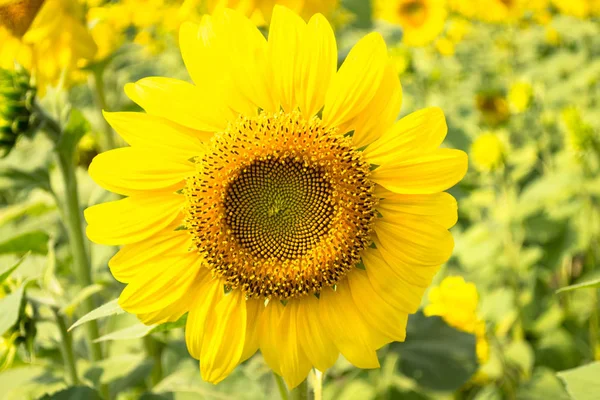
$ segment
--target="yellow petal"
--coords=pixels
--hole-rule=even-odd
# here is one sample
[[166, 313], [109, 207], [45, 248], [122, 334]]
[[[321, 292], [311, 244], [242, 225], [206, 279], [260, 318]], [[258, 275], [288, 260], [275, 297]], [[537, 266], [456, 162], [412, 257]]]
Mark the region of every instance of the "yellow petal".
[[298, 319], [298, 302], [290, 300], [284, 308], [279, 322], [278, 333], [280, 336], [280, 349], [279, 353], [281, 374], [287, 384], [288, 388], [292, 389], [305, 380], [312, 366], [301, 345], [298, 335], [298, 330], [300, 325]]
[[468, 158], [465, 152], [452, 149], [440, 149], [426, 155], [382, 165], [373, 171], [371, 175], [372, 181], [379, 184], [389, 190], [397, 193], [412, 194], [429, 194], [443, 191], [453, 186], [463, 178], [468, 168]]
[[218, 279], [213, 279], [209, 273], [199, 277], [190, 306], [185, 329], [185, 337], [187, 348], [191, 356], [199, 360], [202, 352], [202, 345], [204, 337], [207, 318], [212, 310], [224, 296], [224, 290], [222, 282]]
[[438, 148], [445, 138], [447, 131], [447, 127], [443, 111], [437, 107], [431, 107], [414, 112], [404, 117], [397, 122], [378, 139], [367, 147], [362, 153], [372, 165], [383, 165], [400, 161], [419, 155], [424, 155], [433, 151]]
[[190, 83], [174, 79], [161, 77], [150, 77], [125, 85], [125, 91], [128, 97], [139, 105], [147, 112], [152, 115], [163, 117], [192, 129], [211, 132], [225, 129], [229, 120], [233, 119], [233, 113], [214, 100], [209, 93], [206, 93]]
[[402, 88], [399, 81], [398, 74], [392, 64], [388, 63], [383, 78], [377, 91], [374, 97], [364, 110], [357, 115], [356, 117], [339, 129], [344, 132], [353, 130], [352, 143], [355, 148], [361, 148], [371, 143], [378, 138], [391, 127], [397, 118], [400, 111], [402, 99]]
[[396, 308], [392, 305], [384, 300], [377, 290], [376, 291], [372, 285], [366, 272], [356, 268], [349, 272], [347, 276], [352, 295], [356, 305], [368, 325], [378, 330], [393, 341], [404, 341], [406, 334], [406, 327], [408, 318], [408, 314], [402, 310]]
[[339, 281], [335, 292], [330, 288], [326, 288], [321, 291], [319, 302], [319, 310], [321, 321], [328, 335], [334, 342], [337, 348], [348, 361], [360, 368], [376, 368], [380, 367], [373, 343], [380, 341], [372, 339], [375, 332], [371, 332], [355, 305], [350, 292], [347, 281]]
[[184, 296], [192, 284], [201, 267], [201, 260], [198, 254], [193, 251], [187, 254], [158, 259], [147, 265], [144, 274], [139, 275], [126, 286], [119, 298], [119, 305], [128, 312], [138, 314], [154, 312], [169, 306]]
[[416, 216], [406, 214], [401, 221], [390, 221], [382, 219], [377, 219], [375, 223], [374, 229], [383, 247], [393, 252], [408, 265], [438, 266], [446, 262], [452, 253], [454, 242], [452, 236], [448, 230], [442, 226], [432, 221]]
[[382, 298], [397, 309], [405, 313], [413, 313], [417, 311], [421, 302], [422, 297], [427, 287], [422, 287], [409, 283], [402, 275], [402, 270], [396, 271], [398, 267], [388, 264], [383, 258], [377, 249], [367, 248], [362, 254], [362, 260], [365, 266], [368, 277], [372, 285]]
[[302, 51], [297, 82], [296, 100], [301, 111], [305, 118], [309, 119], [322, 109], [325, 102], [325, 97], [331, 81], [336, 72], [337, 66], [337, 47], [334, 32], [326, 18], [320, 14], [316, 14], [309, 20], [306, 30], [305, 37], [302, 44]]
[[253, 102], [243, 96], [237, 88], [230, 72], [231, 66], [227, 55], [224, 40], [215, 31], [214, 17], [205, 14], [199, 24], [187, 21], [180, 28], [179, 42], [182, 56], [192, 80], [207, 93], [212, 93], [214, 103], [246, 115], [251, 115], [256, 112], [256, 107]]
[[130, 195], [146, 191], [169, 189], [175, 191], [183, 186], [185, 178], [195, 173], [195, 164], [182, 157], [169, 158], [167, 153], [152, 149], [144, 149], [128, 147], [108, 151], [96, 156], [89, 167], [89, 173], [93, 180], [102, 187], [113, 192], [125, 195]]
[[124, 246], [109, 260], [108, 265], [114, 278], [122, 282], [127, 283], [141, 273], [145, 271], [145, 266], [156, 258], [160, 258], [187, 253], [191, 247], [191, 235], [186, 231], [181, 230], [175, 231], [173, 225], [164, 230], [139, 242], [130, 244]]
[[453, 196], [445, 192], [421, 195], [421, 194], [414, 195], [398, 194], [388, 191], [379, 186], [376, 190], [376, 196], [380, 198], [377, 208], [386, 220], [399, 221], [407, 214], [422, 216], [427, 218], [439, 224], [448, 229], [455, 225], [458, 217], [457, 212], [457, 203]]
[[141, 241], [162, 230], [170, 224], [179, 216], [181, 209], [185, 203], [185, 198], [181, 195], [162, 192], [155, 192], [150, 196], [136, 195], [123, 199], [92, 206], [83, 211], [88, 225], [86, 232], [89, 239], [95, 243], [111, 245], [127, 244]]
[[329, 126], [338, 126], [358, 115], [370, 102], [375, 95], [382, 79], [387, 65], [387, 51], [384, 40], [379, 33], [373, 32], [360, 40], [352, 49], [341, 67], [332, 80], [326, 94], [323, 118], [324, 123]]
[[377, 237], [375, 237], [374, 242], [379, 252], [388, 265], [392, 267], [392, 271], [402, 279], [410, 284], [425, 288], [429, 286], [440, 268], [440, 265], [426, 266], [421, 265], [407, 264], [406, 257], [403, 256], [403, 253], [396, 251], [394, 247], [391, 251], [383, 246]]
[[266, 306], [259, 322], [259, 346], [264, 359], [270, 368], [276, 373], [281, 376], [280, 356], [279, 356], [281, 349], [280, 345], [281, 339], [278, 334], [278, 328], [284, 306], [277, 299], [272, 299]]
[[246, 316], [245, 294], [240, 290], [232, 290], [221, 298], [214, 308], [209, 311], [205, 327], [200, 358], [200, 367], [203, 380], [216, 384], [228, 376], [239, 363], [244, 347], [246, 332]]
[[220, 44], [217, 48], [218, 52], [217, 56], [225, 60], [229, 68], [228, 72], [232, 78], [234, 87], [245, 98], [253, 103], [256, 109], [260, 108], [268, 112], [274, 112], [278, 110], [271, 95], [271, 86], [268, 80], [267, 55], [267, 43], [263, 35], [250, 20], [238, 12], [231, 10], [225, 10], [221, 13], [217, 13], [214, 17], [214, 29]]
[[276, 5], [273, 10], [272, 20], [269, 31], [268, 49], [269, 63], [271, 68], [273, 93], [276, 104], [280, 104], [284, 111], [289, 112], [296, 108], [295, 93], [297, 89], [296, 78], [300, 71], [301, 53], [301, 48], [306, 28], [306, 23], [297, 15], [287, 8], [282, 6]]
[[333, 366], [338, 358], [339, 354], [332, 339], [327, 335], [319, 316], [319, 301], [314, 295], [309, 295], [296, 300], [298, 303], [298, 338], [306, 355], [312, 364], [320, 371], [325, 371]]
[[178, 155], [185, 159], [187, 159], [204, 154], [205, 149], [203, 142], [209, 141], [213, 133], [191, 129], [175, 123], [167, 119], [144, 113], [134, 112], [103, 112], [104, 117], [113, 128], [129, 145], [136, 147], [154, 149]]
[[240, 358], [240, 362], [243, 362], [255, 354], [259, 347], [258, 324], [265, 307], [264, 304], [264, 300], [260, 299], [248, 299], [246, 302], [246, 311], [247, 315], [246, 320], [246, 335], [244, 349]]

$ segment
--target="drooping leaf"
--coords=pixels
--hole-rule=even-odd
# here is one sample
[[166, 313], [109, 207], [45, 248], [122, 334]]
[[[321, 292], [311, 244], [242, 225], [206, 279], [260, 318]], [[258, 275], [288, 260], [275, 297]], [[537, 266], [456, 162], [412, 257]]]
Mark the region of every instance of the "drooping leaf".
[[91, 388], [86, 386], [73, 386], [55, 393], [51, 394], [46, 394], [38, 400], [102, 400], [102, 399], [98, 392]]
[[113, 315], [121, 314], [125, 312], [118, 304], [118, 299], [115, 299], [93, 310], [82, 317], [73, 324], [69, 329], [69, 331], [87, 322], [107, 317]]
[[136, 324], [116, 331], [100, 337], [95, 340], [95, 342], [99, 342], [115, 340], [124, 340], [140, 338], [146, 336], [152, 332], [156, 325], [145, 325], [141, 323]]
[[20, 309], [23, 297], [24, 289], [24, 285], [23, 285], [17, 289], [17, 290], [5, 297], [0, 300], [0, 336], [2, 335], [9, 329], [18, 321]]
[[178, 320], [174, 322], [169, 322], [158, 325], [145, 325], [141, 322], [125, 328], [107, 334], [95, 340], [98, 342], [116, 340], [124, 340], [140, 338], [144, 337], [152, 333], [168, 331], [171, 330], [184, 327], [187, 320], [187, 313]]
[[69, 316], [73, 315], [79, 305], [88, 298], [93, 295], [103, 290], [105, 286], [98, 284], [93, 284], [84, 288], [80, 291], [78, 293], [68, 304], [61, 308], [61, 312]]
[[597, 400], [600, 393], [600, 360], [577, 368], [564, 371], [558, 373], [558, 377], [564, 381], [567, 390], [573, 400]]
[[557, 290], [556, 293], [560, 293], [574, 290], [578, 289], [591, 288], [600, 288], [600, 278], [596, 278], [598, 279], [593, 279], [588, 281], [564, 287]]
[[420, 312], [410, 316], [407, 329], [407, 336], [404, 343], [391, 343], [390, 350], [399, 353], [398, 367], [403, 374], [414, 379], [418, 384], [429, 389], [443, 391], [449, 391], [456, 390], [469, 380], [478, 368], [477, 357], [475, 349], [476, 339], [474, 335], [460, 331], [446, 324], [441, 317], [426, 317]]
[[30, 171], [13, 168], [4, 168], [0, 174], [0, 189], [29, 189], [38, 187], [50, 192], [50, 181], [48, 169], [40, 168]]
[[31, 232], [28, 232], [11, 238], [6, 241], [0, 243], [0, 254], [15, 253], [19, 254], [21, 253], [30, 252], [34, 254], [39, 254], [44, 255], [48, 252], [47, 243], [49, 238], [48, 234], [42, 231], [35, 231]]
[[30, 253], [28, 252], [18, 261], [13, 265], [2, 272], [0, 274], [0, 284], [4, 282], [22, 263], [25, 259]]

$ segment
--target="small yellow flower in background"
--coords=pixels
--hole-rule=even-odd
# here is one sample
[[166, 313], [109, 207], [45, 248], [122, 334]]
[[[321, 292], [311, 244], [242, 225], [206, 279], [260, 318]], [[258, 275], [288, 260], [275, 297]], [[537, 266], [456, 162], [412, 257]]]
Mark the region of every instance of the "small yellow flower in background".
[[595, 144], [597, 139], [595, 137], [594, 128], [584, 121], [579, 111], [576, 107], [572, 106], [562, 110], [561, 115], [562, 121], [564, 125], [564, 130], [566, 133], [565, 140], [570, 149], [576, 152], [581, 153], [590, 150]]
[[188, 19], [189, 13], [200, 15], [206, 12], [210, 14], [221, 12], [227, 8], [236, 10], [252, 20], [255, 25], [260, 26], [268, 25], [274, 6], [278, 5], [285, 6], [307, 20], [316, 13], [320, 13], [330, 18], [332, 17], [339, 7], [339, 0], [184, 0], [181, 10], [182, 21]]
[[509, 22], [515, 21], [523, 15], [525, 0], [476, 0], [477, 14], [478, 18], [484, 21], [496, 23]]
[[90, 207], [85, 211], [88, 238], [97, 243], [123, 246], [108, 264], [115, 278], [127, 284], [118, 303], [148, 325], [176, 320], [188, 312], [185, 335], [189, 353], [199, 361], [203, 379], [217, 384], [260, 348], [267, 364], [293, 388], [303, 381], [313, 366], [322, 371], [332, 367], [340, 354], [359, 368], [378, 368], [377, 349], [392, 341], [404, 341], [408, 314], [417, 312], [425, 289], [454, 249], [449, 228], [457, 222], [457, 201], [444, 191], [458, 182], [468, 170], [466, 153], [439, 147], [448, 131], [442, 110], [431, 107], [411, 114], [396, 122], [402, 99], [401, 86], [380, 33], [371, 33], [358, 42], [337, 71], [337, 45], [331, 25], [318, 13], [307, 22], [285, 7], [275, 6], [267, 39], [246, 16], [229, 9], [182, 26], [179, 39], [182, 55], [194, 84], [170, 78], [146, 78], [125, 87], [126, 94], [147, 112], [106, 113], [107, 121], [132, 146], [97, 155], [88, 169], [91, 177], [101, 186], [127, 198]]
[[447, 38], [443, 37], [442, 38], [438, 38], [435, 43], [436, 48], [440, 54], [446, 56], [450, 56], [454, 54], [455, 52], [455, 47], [453, 42]]
[[[2, 43], [0, 50], [0, 67], [12, 69], [16, 62], [26, 68], [35, 80], [41, 93], [48, 84], [55, 85], [60, 82], [66, 85], [82, 80], [85, 75], [79, 71], [78, 67], [82, 62], [93, 59], [97, 49], [93, 39], [83, 23], [82, 7], [74, 0], [46, 0], [35, 16], [31, 24], [20, 38], [9, 31], [0, 26], [0, 39]], [[2, 15], [0, 22], [4, 22], [6, 16]]]
[[431, 288], [428, 295], [429, 304], [423, 309], [426, 316], [441, 316], [447, 324], [461, 331], [476, 335], [476, 351], [480, 364], [485, 363], [489, 357], [489, 346], [486, 337], [485, 323], [479, 316], [477, 311], [479, 298], [476, 286], [470, 282], [465, 282], [464, 278], [459, 276], [445, 277], [439, 286]]
[[398, 74], [401, 75], [410, 69], [412, 65], [412, 54], [409, 48], [400, 44], [395, 46], [388, 49], [388, 53], [390, 58], [391, 63]]
[[478, 170], [486, 172], [494, 170], [502, 165], [506, 150], [504, 143], [498, 135], [491, 132], [487, 132], [478, 136], [472, 144], [469, 152], [473, 164]]
[[457, 44], [464, 40], [471, 30], [471, 24], [468, 20], [461, 18], [455, 17], [457, 18], [452, 18], [449, 22], [448, 27], [446, 31], [446, 37], [451, 40], [455, 44]]
[[580, 18], [586, 18], [591, 15], [597, 14], [600, 10], [600, 6], [598, 0], [552, 0], [552, 4], [558, 9], [560, 13], [567, 15], [574, 16]]
[[510, 88], [508, 95], [508, 100], [511, 107], [515, 112], [520, 113], [526, 111], [529, 107], [531, 103], [533, 95], [533, 88], [529, 83], [525, 82], [515, 82]]
[[554, 28], [550, 26], [547, 26], [545, 30], [545, 39], [547, 43], [553, 46], [558, 46], [561, 42], [561, 37], [559, 32]]
[[375, 13], [376, 17], [401, 26], [403, 30], [403, 43], [409, 46], [422, 46], [431, 42], [440, 34], [443, 29], [447, 14], [446, 4], [445, 0], [380, 0], [375, 5], [376, 9]]

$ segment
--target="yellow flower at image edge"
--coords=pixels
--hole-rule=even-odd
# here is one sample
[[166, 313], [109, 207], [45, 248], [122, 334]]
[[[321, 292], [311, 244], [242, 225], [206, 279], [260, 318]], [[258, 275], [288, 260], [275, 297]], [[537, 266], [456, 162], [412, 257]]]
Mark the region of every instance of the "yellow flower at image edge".
[[147, 112], [106, 113], [107, 120], [131, 147], [113, 150], [96, 156], [89, 168], [90, 175], [102, 187], [128, 197], [86, 209], [87, 236], [96, 243], [124, 246], [108, 263], [114, 277], [127, 284], [118, 303], [148, 325], [175, 320], [188, 313], [185, 334], [189, 354], [199, 360], [202, 378], [216, 384], [259, 349], [268, 365], [293, 388], [303, 381], [312, 367], [324, 371], [332, 366], [340, 354], [359, 368], [378, 368], [377, 349], [390, 342], [404, 340], [408, 314], [416, 312], [426, 287], [454, 249], [450, 229], [457, 221], [457, 203], [451, 195], [442, 192], [460, 181], [467, 169], [467, 156], [463, 151], [439, 148], [447, 132], [444, 114], [437, 108], [423, 109], [395, 122], [403, 94], [382, 37], [374, 32], [356, 43], [338, 72], [335, 36], [327, 20], [319, 13], [306, 22], [286, 8], [275, 7], [267, 41], [246, 16], [230, 10], [204, 17], [200, 24], [184, 23], [179, 38], [183, 58], [194, 84], [167, 78], [146, 78], [125, 87], [126, 94]]
[[485, 335], [485, 322], [481, 320], [477, 313], [479, 298], [476, 286], [470, 282], [465, 282], [464, 278], [459, 276], [451, 276], [445, 278], [440, 285], [432, 288], [428, 294], [429, 304], [423, 309], [426, 316], [439, 316], [443, 318], [447, 324], [461, 331], [476, 335], [476, 350], [478, 358], [481, 364], [485, 363], [488, 359], [489, 355], [489, 347]]
[[[66, 78], [68, 83], [81, 80], [85, 75], [78, 70], [78, 66], [82, 63], [93, 58], [97, 50], [96, 44], [82, 22], [83, 16], [81, 6], [74, 0], [45, 0], [25, 32], [18, 31], [23, 37], [16, 36], [10, 31], [4, 28], [0, 19], [0, 67], [8, 69], [14, 69], [15, 61], [27, 69], [35, 80], [39, 89], [43, 92], [47, 84], [54, 85]], [[1, 17], [16, 18], [15, 13]]]
[[435, 39], [443, 29], [447, 14], [446, 5], [444, 0], [379, 0], [376, 4], [376, 15], [380, 18], [402, 26], [403, 34], [402, 42], [409, 46], [422, 46], [429, 43]]
[[472, 144], [470, 150], [470, 155], [474, 166], [481, 171], [492, 171], [501, 165], [503, 161], [505, 153], [505, 145], [497, 134], [490, 132], [486, 132], [477, 137], [475, 141]]

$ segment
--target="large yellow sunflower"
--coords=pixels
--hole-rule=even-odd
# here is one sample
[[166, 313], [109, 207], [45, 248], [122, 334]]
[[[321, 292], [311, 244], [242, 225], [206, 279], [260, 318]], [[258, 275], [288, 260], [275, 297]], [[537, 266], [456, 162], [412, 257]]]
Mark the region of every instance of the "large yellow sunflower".
[[379, 0], [376, 5], [376, 13], [377, 17], [400, 25], [403, 30], [403, 42], [409, 46], [422, 46], [434, 40], [440, 33], [443, 29], [447, 15], [446, 4], [446, 0]]
[[335, 36], [327, 20], [319, 13], [306, 22], [286, 8], [275, 7], [268, 42], [248, 18], [230, 9], [204, 18], [200, 24], [184, 23], [180, 33], [181, 52], [194, 84], [167, 78], [146, 78], [125, 87], [126, 94], [147, 112], [106, 113], [107, 120], [131, 146], [97, 155], [90, 167], [90, 174], [98, 184], [127, 198], [87, 208], [88, 237], [97, 244], [124, 245], [108, 264], [115, 278], [128, 284], [120, 297], [120, 305], [149, 324], [176, 320], [187, 312], [186, 339], [189, 353], [199, 360], [203, 379], [217, 384], [239, 364], [260, 349], [268, 365], [292, 387], [303, 381], [313, 366], [322, 371], [332, 366], [340, 354], [360, 368], [379, 367], [376, 350], [387, 343], [404, 340], [408, 313], [415, 312], [432, 277], [453, 251], [453, 239], [448, 230], [457, 220], [457, 204], [451, 195], [441, 192], [457, 183], [467, 171], [467, 155], [461, 151], [439, 148], [448, 130], [440, 108], [423, 109], [395, 122], [403, 92], [381, 36], [373, 32], [358, 42], [338, 71]]

